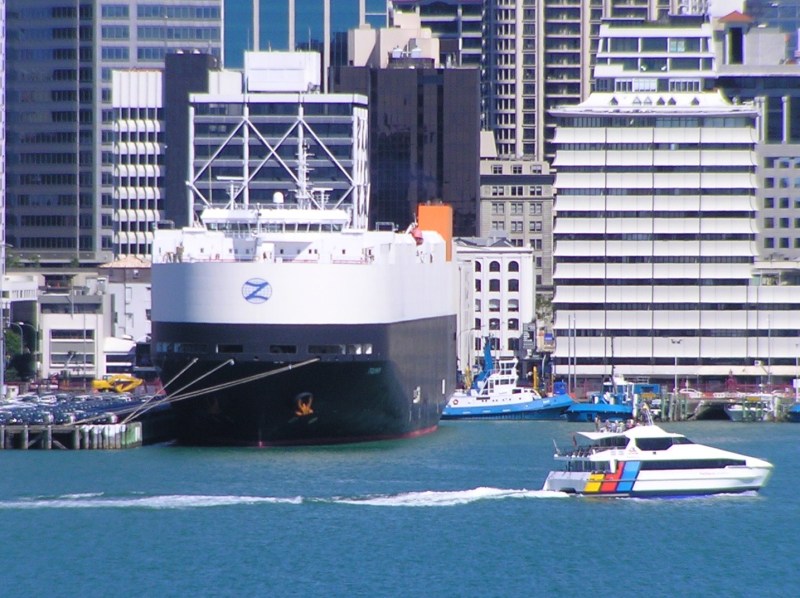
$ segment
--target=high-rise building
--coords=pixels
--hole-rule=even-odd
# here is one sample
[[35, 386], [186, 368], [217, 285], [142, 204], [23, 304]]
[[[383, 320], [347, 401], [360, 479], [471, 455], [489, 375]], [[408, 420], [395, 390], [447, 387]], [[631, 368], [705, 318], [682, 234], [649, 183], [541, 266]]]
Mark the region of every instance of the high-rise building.
[[800, 71], [794, 57], [794, 47], [785, 31], [775, 27], [766, 27], [748, 15], [735, 12], [714, 20], [715, 47], [717, 56], [718, 87], [736, 103], [754, 102], [760, 111], [758, 137], [760, 142], [757, 149], [758, 204], [758, 251], [762, 259], [769, 261], [800, 258], [800, 151]]
[[378, 30], [363, 28], [351, 31], [351, 66], [333, 67], [331, 78], [332, 89], [339, 92], [359, 93], [369, 97], [370, 145], [371, 223], [385, 222], [404, 229], [414, 220], [419, 203], [443, 201], [453, 207], [455, 236], [472, 236], [476, 235], [479, 191], [479, 148], [480, 120], [479, 73], [476, 67], [443, 67], [438, 64], [439, 48], [430, 31], [419, 27], [419, 20], [413, 15], [399, 15], [394, 27]]
[[[110, 4], [92, 3], [68, 6], [53, 0], [7, 0], [7, 148], [10, 159], [7, 164], [7, 242], [14, 247], [11, 252], [23, 262], [50, 264], [109, 262], [114, 252], [114, 174], [117, 164], [113, 146], [112, 70], [162, 67], [165, 54], [175, 51], [200, 51], [222, 55], [221, 0], [196, 0], [189, 5], [173, 0], [146, 3], [127, 0]], [[154, 177], [163, 176], [160, 165], [154, 165]]]
[[[3, 284], [5, 274], [6, 240], [6, 155], [5, 151], [6, 143], [6, 70], [6, 5], [4, 1], [0, 5], [0, 288]], [[5, 306], [0, 298], [0, 319], [5, 317]], [[2, 393], [4, 381], [0, 378], [0, 393]], [[5, 356], [4, 352], [0, 346], [0, 356]], [[0, 289], [0, 297], [2, 297], [2, 287]]]
[[[715, 70], [711, 25], [700, 18], [684, 18], [668, 22], [602, 26], [596, 72], [598, 90], [580, 105], [553, 111], [558, 122], [554, 242], [556, 330], [562, 339], [572, 331], [574, 343], [557, 343], [555, 366], [565, 368], [572, 356], [578, 375], [599, 378], [616, 374], [670, 380], [673, 376], [723, 380], [731, 373], [755, 376], [754, 364], [762, 359], [766, 345], [760, 341], [765, 330], [765, 291], [750, 283], [755, 259], [755, 156], [758, 111], [754, 105], [733, 104], [717, 91], [709, 91]], [[784, 313], [776, 312], [771, 321], [776, 330], [788, 322]]]

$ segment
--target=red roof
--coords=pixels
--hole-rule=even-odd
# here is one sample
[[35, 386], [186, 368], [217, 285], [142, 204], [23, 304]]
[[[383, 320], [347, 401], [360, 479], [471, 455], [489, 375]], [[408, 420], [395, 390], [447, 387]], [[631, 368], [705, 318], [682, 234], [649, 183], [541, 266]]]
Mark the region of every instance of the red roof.
[[738, 11], [734, 11], [723, 17], [720, 17], [719, 21], [723, 23], [753, 23], [754, 19], [749, 16], [742, 13]]

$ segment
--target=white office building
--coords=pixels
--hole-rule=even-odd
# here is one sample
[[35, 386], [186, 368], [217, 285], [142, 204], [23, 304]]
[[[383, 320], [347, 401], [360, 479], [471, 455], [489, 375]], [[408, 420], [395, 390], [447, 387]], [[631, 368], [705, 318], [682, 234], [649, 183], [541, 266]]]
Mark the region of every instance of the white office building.
[[530, 248], [515, 246], [503, 236], [476, 238], [459, 237], [454, 240], [457, 261], [460, 269], [460, 299], [457, 346], [459, 367], [463, 373], [466, 367], [473, 368], [482, 354], [484, 343], [491, 342], [495, 357], [516, 357], [522, 364], [523, 372], [530, 371], [529, 364], [533, 357], [532, 333], [534, 329], [535, 295], [534, 273], [534, 251]]
[[553, 111], [558, 121], [554, 241], [555, 327], [558, 339], [574, 336], [569, 342], [558, 342], [555, 355], [556, 369], [572, 364], [578, 378], [605, 378], [612, 375], [668, 380], [674, 377], [709, 380], [724, 379], [727, 375], [762, 376], [764, 363], [781, 354], [786, 363], [794, 352], [788, 345], [778, 350], [770, 338], [788, 335], [791, 316], [762, 278], [751, 281], [756, 253], [755, 149], [757, 141], [758, 112], [753, 105], [733, 105], [718, 93], [704, 90], [713, 66], [709, 26], [700, 22], [602, 28], [596, 75], [600, 91], [579, 105]]

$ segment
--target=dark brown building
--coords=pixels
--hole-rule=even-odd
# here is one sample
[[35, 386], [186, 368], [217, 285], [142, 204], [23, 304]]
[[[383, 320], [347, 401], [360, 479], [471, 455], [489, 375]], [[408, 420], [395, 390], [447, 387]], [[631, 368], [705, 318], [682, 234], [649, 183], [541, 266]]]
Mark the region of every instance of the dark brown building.
[[454, 213], [454, 235], [459, 236], [473, 236], [477, 234], [479, 195], [479, 156], [480, 100], [479, 70], [475, 68], [434, 68], [431, 61], [424, 59], [405, 59], [386, 68], [344, 66], [331, 68], [330, 86], [332, 92], [362, 93], [369, 98], [370, 125], [370, 170], [371, 192], [370, 223], [390, 222], [401, 228], [413, 221], [417, 204], [442, 201], [452, 206]]

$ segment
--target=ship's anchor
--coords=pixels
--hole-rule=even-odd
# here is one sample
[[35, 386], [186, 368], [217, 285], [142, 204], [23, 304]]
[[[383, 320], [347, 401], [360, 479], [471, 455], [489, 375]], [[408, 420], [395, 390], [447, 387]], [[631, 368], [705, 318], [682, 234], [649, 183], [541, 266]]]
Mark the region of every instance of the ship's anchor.
[[299, 417], [306, 417], [312, 415], [314, 412], [312, 408], [313, 396], [310, 392], [305, 392], [298, 395], [296, 399], [297, 407], [295, 414]]

